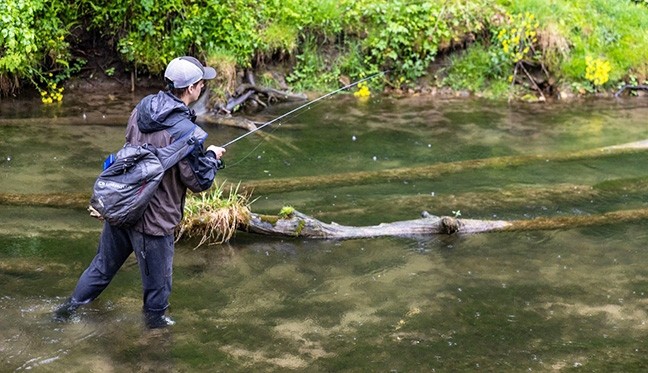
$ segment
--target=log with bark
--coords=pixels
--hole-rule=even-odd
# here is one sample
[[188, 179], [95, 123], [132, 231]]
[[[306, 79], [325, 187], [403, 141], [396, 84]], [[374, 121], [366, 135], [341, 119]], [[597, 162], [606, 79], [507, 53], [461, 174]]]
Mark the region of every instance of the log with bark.
[[348, 239], [390, 236], [420, 236], [438, 234], [469, 233], [487, 232], [506, 228], [511, 223], [504, 221], [495, 221], [464, 219], [459, 219], [446, 216], [440, 217], [424, 212], [422, 218], [413, 220], [401, 221], [370, 226], [346, 226], [333, 223], [328, 224], [294, 210], [289, 217], [283, 218], [265, 215], [252, 214], [249, 222], [240, 229], [250, 232], [269, 236], [296, 237], [316, 239]]
[[422, 213], [423, 217], [419, 219], [393, 222], [370, 226], [346, 226], [333, 223], [324, 223], [314, 218], [296, 211], [287, 218], [279, 218], [275, 216], [252, 214], [248, 224], [238, 229], [264, 235], [278, 237], [296, 237], [314, 239], [350, 239], [392, 236], [419, 236], [479, 233], [510, 231], [521, 231], [567, 229], [582, 227], [622, 223], [644, 220], [648, 219], [648, 208], [616, 211], [595, 215], [566, 216], [558, 217], [547, 217], [525, 220], [515, 220], [509, 221], [497, 220], [464, 219], [447, 216], [434, 216], [426, 212]]

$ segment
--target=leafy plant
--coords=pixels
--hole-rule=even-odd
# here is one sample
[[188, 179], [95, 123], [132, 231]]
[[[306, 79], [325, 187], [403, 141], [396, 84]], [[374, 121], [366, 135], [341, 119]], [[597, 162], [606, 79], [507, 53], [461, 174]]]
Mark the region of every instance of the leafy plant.
[[440, 49], [447, 48], [454, 43], [471, 38], [483, 30], [491, 13], [484, 4], [490, 1], [459, 1], [413, 2], [396, 0], [398, 1], [362, 1], [349, 4], [350, 11], [346, 13], [350, 23], [359, 16], [362, 20], [361, 24], [367, 25], [362, 29], [352, 29], [361, 37], [365, 68], [369, 71], [377, 71], [390, 70], [391, 81], [396, 85], [409, 85], [424, 75]]
[[279, 217], [283, 219], [287, 219], [291, 217], [295, 211], [294, 207], [290, 206], [283, 206], [278, 214]]
[[45, 103], [59, 101], [62, 97], [62, 88], [57, 84], [78, 70], [78, 66], [85, 61], [80, 60], [76, 63], [72, 63], [68, 38], [72, 29], [77, 26], [77, 17], [76, 10], [59, 1], [33, 0], [0, 1], [0, 90], [4, 94], [14, 93], [20, 89], [22, 80], [26, 80], [32, 83], [41, 93]]
[[[589, 82], [583, 78], [587, 63], [585, 59], [589, 56], [604, 56], [610, 65], [609, 80], [611, 86], [624, 79], [625, 75], [632, 74], [642, 78], [648, 75], [648, 40], [642, 30], [648, 29], [648, 12], [638, 4], [624, 1], [584, 0], [544, 2], [536, 0], [520, 0], [516, 1], [502, 0], [511, 12], [522, 13], [528, 11], [534, 13], [542, 25], [547, 25], [539, 31], [540, 45], [552, 44], [547, 42], [548, 36], [560, 34], [564, 41], [556, 44], [560, 52], [552, 56], [552, 63], [547, 63], [555, 76], [570, 84], [575, 83], [582, 85]], [[545, 61], [549, 57], [543, 50]]]
[[539, 23], [531, 13], [528, 12], [524, 14], [507, 15], [507, 21], [502, 24], [498, 29], [494, 42], [499, 48], [494, 50], [494, 57], [498, 60], [513, 65], [526, 58], [535, 59], [535, 55], [531, 54], [534, 50], [534, 46], [537, 42], [537, 30], [539, 27]]
[[396, 79], [406, 82], [410, 82], [423, 75], [426, 69], [434, 59], [438, 50], [438, 40], [434, 35], [436, 31], [433, 23], [429, 22], [441, 10], [433, 6], [432, 2], [414, 3], [397, 0], [397, 1], [383, 3], [375, 2], [367, 5], [362, 12], [363, 21], [368, 24], [366, 37], [363, 42], [365, 61], [370, 70], [378, 71], [385, 70], [391, 70]]
[[230, 50], [240, 66], [249, 66], [258, 44], [256, 2], [249, 0], [229, 0], [225, 1], [205, 0], [188, 3], [181, 0], [145, 0], [137, 2], [122, 0], [82, 0], [92, 10], [92, 27], [102, 30], [103, 34], [116, 39], [117, 46], [124, 59], [153, 73], [160, 73], [171, 59], [179, 55], [192, 54], [204, 58], [219, 49]]
[[445, 70], [446, 75], [443, 79], [443, 84], [448, 86], [456, 90], [463, 90], [478, 91], [486, 89], [489, 79], [498, 76], [492, 74], [497, 70], [497, 66], [493, 66], [491, 56], [488, 50], [482, 45], [476, 44], [467, 49], [464, 53], [453, 55], [449, 61], [449, 65]]
[[318, 50], [314, 37], [312, 37], [303, 43], [302, 49], [296, 57], [296, 63], [291, 74], [286, 77], [286, 81], [294, 85], [295, 89], [313, 89], [327, 91], [336, 85], [340, 74], [339, 63], [337, 60], [331, 61]]

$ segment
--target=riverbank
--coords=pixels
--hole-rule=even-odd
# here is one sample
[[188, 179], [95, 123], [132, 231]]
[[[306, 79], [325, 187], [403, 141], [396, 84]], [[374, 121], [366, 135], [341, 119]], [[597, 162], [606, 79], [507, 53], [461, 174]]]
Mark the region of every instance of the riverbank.
[[[163, 77], [147, 75], [133, 78], [125, 71], [112, 76], [105, 75], [100, 70], [96, 70], [92, 74], [76, 77], [65, 84], [65, 92], [66, 98], [76, 101], [84, 100], [98, 102], [116, 96], [121, 96], [133, 94], [144, 94], [163, 89]], [[429, 76], [435, 77], [437, 71], [431, 69], [427, 75], [418, 80], [414, 86], [402, 89], [386, 87], [379, 91], [373, 90], [373, 94], [381, 94], [394, 97], [401, 97], [418, 96], [434, 98], [455, 98], [459, 99], [484, 98], [499, 101], [507, 98], [493, 97], [487, 92], [479, 91], [475, 92], [465, 89], [454, 89], [450, 87], [439, 86]], [[612, 99], [620, 92], [621, 96], [648, 97], [648, 91], [630, 89], [624, 90], [616, 89], [593, 93], [575, 90], [568, 85], [562, 85], [553, 96], [534, 96], [510, 97], [509, 100], [531, 102], [558, 101], [573, 101], [591, 98]], [[287, 68], [283, 68], [278, 71], [262, 70], [255, 75], [279, 77], [273, 85], [284, 85], [285, 77], [282, 72]], [[311, 99], [318, 97], [327, 92], [311, 91], [303, 92]], [[223, 86], [210, 87], [215, 90], [221, 90], [215, 96], [222, 97]], [[36, 98], [37, 92], [32, 92], [31, 96]], [[288, 91], [293, 90], [287, 86]], [[351, 92], [358, 89], [353, 88]]]
[[[0, 14], [7, 37], [0, 49], [0, 92], [6, 96], [23, 95], [27, 88], [36, 89], [43, 103], [54, 103], [73, 90], [86, 88], [94, 92], [104, 87], [83, 77], [105, 75], [113, 90], [142, 86], [142, 75], [160, 76], [171, 57], [191, 53], [223, 72], [215, 92], [231, 93], [248, 70], [256, 71], [259, 85], [289, 87], [296, 92], [327, 92], [339, 87], [341, 80], [356, 81], [381, 71], [389, 71], [385, 78], [370, 83], [372, 91], [387, 91], [393, 94], [420, 94], [483, 97], [510, 100], [539, 101], [586, 96], [609, 96], [625, 85], [645, 85], [648, 81], [648, 42], [642, 31], [648, 29], [648, 8], [644, 1], [560, 0], [548, 4], [531, 0], [510, 1], [499, 0], [407, 2], [378, 0], [282, 2], [261, 7], [253, 0], [233, 0], [206, 7], [199, 1], [191, 6], [180, 7], [172, 0], [161, 0], [152, 8], [148, 2], [132, 4], [109, 1], [101, 8], [86, 0], [81, 0], [74, 10], [66, 2], [55, 0], [48, 7], [36, 2], [0, 9]], [[264, 74], [265, 69], [274, 72], [275, 66], [282, 66], [283, 75]], [[65, 20], [61, 22], [42, 22], [38, 20]]]

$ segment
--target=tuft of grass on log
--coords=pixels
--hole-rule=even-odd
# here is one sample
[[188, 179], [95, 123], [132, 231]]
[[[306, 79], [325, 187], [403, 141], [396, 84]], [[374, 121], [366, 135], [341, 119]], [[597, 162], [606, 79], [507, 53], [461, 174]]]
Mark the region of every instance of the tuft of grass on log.
[[225, 181], [221, 185], [216, 184], [208, 191], [198, 194], [191, 193], [187, 195], [184, 208], [184, 216], [176, 231], [176, 242], [182, 237], [188, 238], [201, 237], [196, 248], [206, 243], [211, 244], [219, 244], [229, 241], [234, 235], [240, 226], [246, 226], [250, 219], [251, 212], [249, 207], [252, 202], [248, 193], [239, 194], [239, 187], [230, 186], [229, 191], [225, 197]]

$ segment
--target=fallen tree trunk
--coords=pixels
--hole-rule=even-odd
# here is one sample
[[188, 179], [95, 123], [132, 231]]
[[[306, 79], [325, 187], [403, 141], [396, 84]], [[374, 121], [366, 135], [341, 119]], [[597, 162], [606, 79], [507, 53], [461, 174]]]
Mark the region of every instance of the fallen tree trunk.
[[237, 97], [230, 99], [227, 103], [221, 110], [229, 114], [230, 113], [237, 107], [241, 105], [247, 100], [255, 93], [251, 90]]
[[362, 227], [341, 225], [334, 223], [328, 224], [294, 210], [289, 218], [279, 218], [272, 216], [252, 214], [249, 223], [243, 229], [253, 233], [265, 235], [287, 237], [297, 237], [317, 239], [346, 239], [391, 236], [417, 236], [437, 234], [468, 233], [486, 232], [496, 230], [501, 230], [511, 224], [505, 221], [493, 221], [462, 219], [457, 219], [445, 216], [440, 217], [427, 214], [421, 219], [394, 222]]
[[235, 90], [231, 97], [228, 98], [226, 103], [222, 104], [217, 104], [214, 111], [218, 114], [222, 113], [229, 114], [241, 107], [246, 106], [249, 108], [257, 109], [259, 106], [264, 107], [279, 102], [294, 102], [307, 100], [306, 94], [298, 94], [287, 91], [284, 91], [268, 87], [256, 85], [254, 75], [249, 72], [246, 75], [247, 83], [240, 84]]
[[648, 219], [648, 209], [637, 209], [610, 212], [598, 215], [593, 215], [541, 218], [514, 221], [462, 219], [446, 216], [438, 216], [430, 215], [424, 212], [424, 217], [419, 219], [387, 223], [371, 226], [346, 226], [333, 223], [325, 223], [296, 211], [288, 218], [282, 218], [253, 214], [248, 224], [240, 229], [249, 232], [276, 237], [296, 237], [314, 239], [352, 239], [391, 236], [425, 236], [441, 234], [462, 234], [494, 232], [567, 229], [590, 226], [631, 222]]

